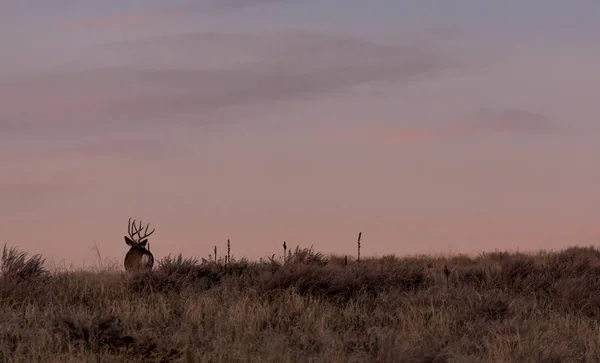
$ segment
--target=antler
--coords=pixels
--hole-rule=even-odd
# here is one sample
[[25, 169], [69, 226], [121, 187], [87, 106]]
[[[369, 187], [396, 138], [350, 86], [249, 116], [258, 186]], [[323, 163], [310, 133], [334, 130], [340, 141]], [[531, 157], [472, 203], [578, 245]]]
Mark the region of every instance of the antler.
[[[148, 237], [154, 233], [155, 229], [148, 233], [149, 223], [147, 224], [143, 236], [141, 233], [143, 229], [142, 225], [142, 221], [140, 221], [139, 226], [140, 227], [136, 226], [136, 222], [134, 218], [132, 224], [132, 220], [130, 217], [128, 224], [128, 230], [129, 238], [135, 242], [139, 242]], [[136, 235], [138, 236], [136, 240]]]

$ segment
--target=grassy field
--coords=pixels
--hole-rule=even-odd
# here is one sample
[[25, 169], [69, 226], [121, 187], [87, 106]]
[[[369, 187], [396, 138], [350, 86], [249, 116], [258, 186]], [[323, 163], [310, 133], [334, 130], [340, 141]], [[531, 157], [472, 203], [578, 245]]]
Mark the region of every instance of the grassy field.
[[229, 263], [200, 261], [178, 257], [162, 259], [152, 273], [129, 275], [110, 268], [92, 271], [45, 271], [40, 256], [28, 256], [14, 249], [4, 249], [0, 287], [0, 361], [43, 362], [325, 362], [600, 362], [600, 252], [595, 248], [574, 248], [558, 252], [529, 255], [494, 252], [474, 257], [461, 256], [439, 257], [432, 256], [367, 258], [345, 262], [343, 257], [325, 256], [308, 249], [297, 249], [286, 262], [269, 259], [261, 262], [233, 261]]

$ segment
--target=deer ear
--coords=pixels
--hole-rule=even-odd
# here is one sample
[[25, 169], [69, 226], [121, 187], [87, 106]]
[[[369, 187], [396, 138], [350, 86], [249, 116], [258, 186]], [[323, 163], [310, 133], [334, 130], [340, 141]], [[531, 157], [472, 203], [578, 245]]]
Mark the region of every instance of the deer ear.
[[148, 241], [148, 239], [146, 239], [140, 242], [139, 243], [138, 245], [142, 247], [145, 247]]
[[124, 239], [125, 237], [125, 241], [128, 246], [134, 246], [135, 244], [136, 243], [129, 238], [130, 237], [125, 236]]

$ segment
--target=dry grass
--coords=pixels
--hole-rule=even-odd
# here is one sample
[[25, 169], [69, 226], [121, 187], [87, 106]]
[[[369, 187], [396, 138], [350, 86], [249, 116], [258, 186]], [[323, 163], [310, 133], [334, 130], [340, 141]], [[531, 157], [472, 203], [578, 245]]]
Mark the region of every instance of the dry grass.
[[[556, 253], [525, 254], [491, 253], [471, 258], [467, 256], [436, 257], [430, 256], [397, 258], [393, 256], [349, 262], [346, 267], [343, 257], [318, 254], [311, 250], [297, 250], [283, 265], [271, 258], [265, 263], [234, 261], [228, 264], [175, 257], [164, 258], [152, 273], [128, 276], [117, 271], [66, 271], [46, 273], [40, 256], [28, 257], [16, 250], [4, 248], [0, 285], [0, 362], [132, 362], [136, 361], [235, 362], [600, 362], [600, 252], [593, 248], [572, 248]], [[450, 270], [448, 291], [443, 270], [446, 264]]]

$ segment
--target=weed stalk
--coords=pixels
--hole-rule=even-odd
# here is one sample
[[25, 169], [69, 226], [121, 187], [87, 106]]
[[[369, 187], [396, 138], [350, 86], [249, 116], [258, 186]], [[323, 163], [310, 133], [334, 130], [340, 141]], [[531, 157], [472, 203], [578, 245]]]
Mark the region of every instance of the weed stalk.
[[360, 258], [361, 240], [362, 232], [359, 232], [357, 243], [357, 247], [358, 251], [357, 256], [357, 263], [360, 263]]

